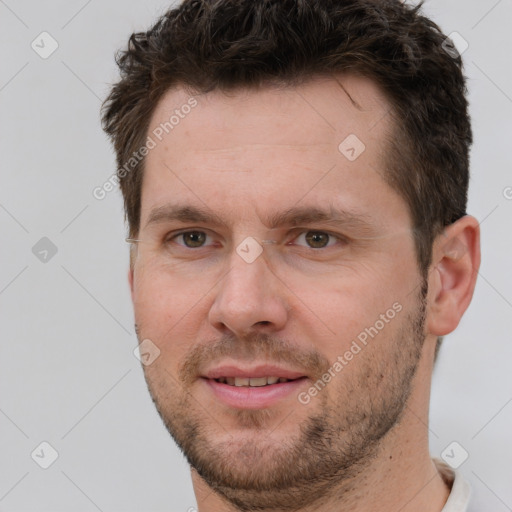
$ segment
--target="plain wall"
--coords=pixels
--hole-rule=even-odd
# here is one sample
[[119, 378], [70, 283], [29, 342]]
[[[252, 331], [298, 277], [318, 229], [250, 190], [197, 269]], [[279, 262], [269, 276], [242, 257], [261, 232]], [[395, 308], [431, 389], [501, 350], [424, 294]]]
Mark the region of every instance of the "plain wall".
[[[0, 286], [1, 343], [0, 373], [0, 511], [184, 511], [195, 505], [188, 466], [163, 426], [150, 399], [138, 360], [132, 355], [136, 344], [127, 278], [128, 253], [121, 198], [117, 189], [102, 200], [94, 199], [92, 191], [109, 179], [115, 169], [114, 155], [99, 123], [99, 108], [117, 74], [113, 56], [135, 30], [144, 30], [170, 5], [163, 1], [12, 1], [0, 2], [0, 154], [1, 176], [0, 201], [1, 251]], [[488, 502], [487, 512], [512, 511], [511, 462], [512, 387], [511, 370], [512, 290], [511, 255], [512, 177], [512, 73], [510, 65], [512, 1], [430, 0], [424, 8], [448, 35], [456, 30], [470, 45], [464, 53], [474, 133], [469, 210], [482, 224], [483, 260], [474, 299], [457, 331], [446, 337], [434, 375], [430, 426], [432, 455], [437, 456], [455, 440], [470, 454], [460, 469], [474, 487], [477, 498]], [[54, 465], [45, 470], [38, 466], [30, 455], [45, 440], [60, 454]], [[48, 52], [52, 41], [41, 44], [39, 34], [45, 30], [58, 42], [58, 50], [43, 60], [30, 46], [34, 40]]]

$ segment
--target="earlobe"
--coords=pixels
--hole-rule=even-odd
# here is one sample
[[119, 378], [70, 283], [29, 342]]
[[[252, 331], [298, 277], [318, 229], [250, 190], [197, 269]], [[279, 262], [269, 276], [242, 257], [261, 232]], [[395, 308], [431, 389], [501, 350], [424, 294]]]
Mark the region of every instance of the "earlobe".
[[437, 336], [442, 336], [451, 332], [457, 327], [472, 298], [480, 264], [480, 235], [478, 222], [473, 216], [465, 216], [449, 226], [434, 241], [432, 264], [429, 276], [429, 312], [427, 322], [429, 332]]

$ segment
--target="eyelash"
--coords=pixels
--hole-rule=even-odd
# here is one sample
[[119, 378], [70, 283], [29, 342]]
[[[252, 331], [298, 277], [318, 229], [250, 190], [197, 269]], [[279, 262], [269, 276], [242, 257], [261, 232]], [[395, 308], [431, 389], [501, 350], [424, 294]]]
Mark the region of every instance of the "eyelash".
[[[292, 241], [296, 240], [301, 236], [308, 233], [321, 234], [329, 236], [330, 238], [326, 246], [318, 248], [303, 245], [299, 246], [306, 249], [310, 249], [316, 251], [329, 248], [337, 244], [330, 244], [332, 238], [342, 243], [347, 243], [347, 238], [340, 235], [335, 234], [328, 231], [308, 229], [304, 229], [299, 231]], [[191, 233], [204, 233], [207, 237], [210, 236], [207, 231], [203, 230], [189, 230], [181, 231], [177, 233], [173, 233], [165, 237], [164, 242], [165, 243], [173, 242], [176, 238]], [[204, 245], [195, 248], [193, 247], [188, 247], [184, 244], [176, 244], [181, 247], [192, 250], [204, 249], [204, 248], [209, 247]]]

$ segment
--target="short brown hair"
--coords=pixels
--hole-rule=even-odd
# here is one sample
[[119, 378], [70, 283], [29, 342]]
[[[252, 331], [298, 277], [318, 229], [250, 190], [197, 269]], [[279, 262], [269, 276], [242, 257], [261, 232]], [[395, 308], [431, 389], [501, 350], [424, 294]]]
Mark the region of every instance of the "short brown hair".
[[116, 57], [122, 78], [113, 87], [103, 106], [102, 125], [113, 142], [117, 156], [118, 174], [131, 236], [136, 236], [139, 229], [144, 158], [129, 172], [120, 172], [123, 166], [145, 142], [151, 117], [160, 99], [171, 87], [180, 86], [202, 93], [217, 89], [224, 90], [260, 87], [267, 85], [295, 86], [317, 76], [331, 76], [337, 73], [353, 73], [370, 78], [381, 87], [392, 105], [393, 134], [389, 137], [385, 179], [406, 201], [411, 212], [419, 267], [425, 276], [431, 261], [433, 238], [446, 226], [465, 215], [469, 174], [469, 150], [472, 138], [461, 59], [437, 25], [420, 13], [420, 5], [413, 8], [398, 0], [186, 0], [162, 16], [149, 31], [131, 34], [127, 48]]

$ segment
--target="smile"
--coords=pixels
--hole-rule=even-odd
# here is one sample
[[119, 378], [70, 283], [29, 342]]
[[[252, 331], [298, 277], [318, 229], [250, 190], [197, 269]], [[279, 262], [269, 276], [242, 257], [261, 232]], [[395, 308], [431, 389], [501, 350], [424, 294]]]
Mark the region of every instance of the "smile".
[[227, 384], [232, 386], [241, 387], [261, 387], [274, 384], [279, 383], [287, 382], [294, 379], [289, 379], [282, 377], [276, 377], [271, 376], [267, 377], [253, 377], [249, 378], [241, 377], [221, 377], [213, 380], [217, 382]]

